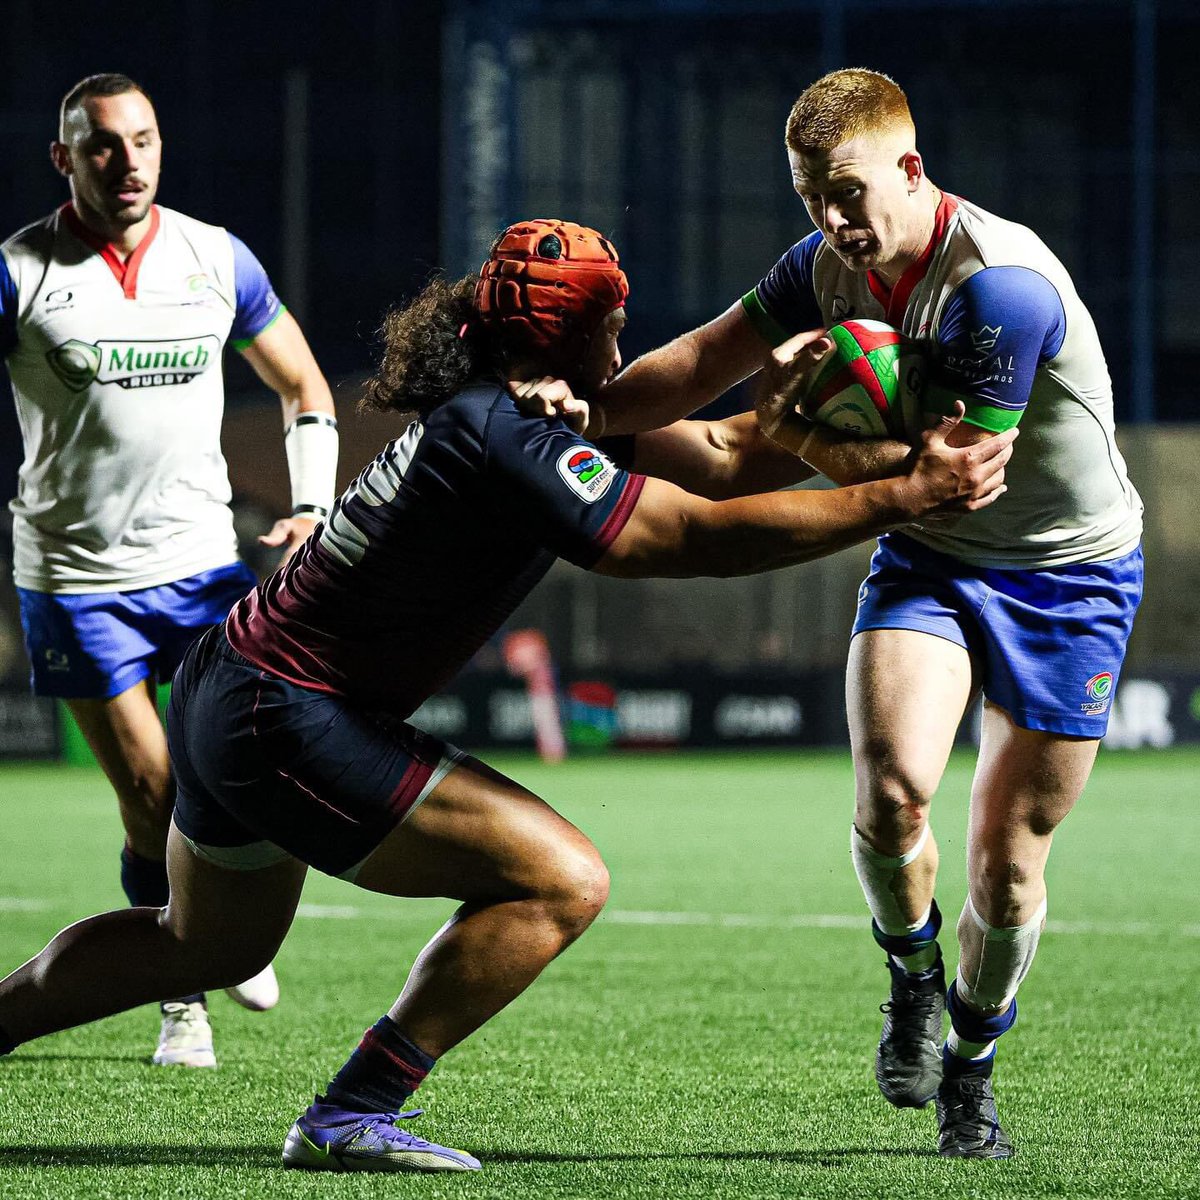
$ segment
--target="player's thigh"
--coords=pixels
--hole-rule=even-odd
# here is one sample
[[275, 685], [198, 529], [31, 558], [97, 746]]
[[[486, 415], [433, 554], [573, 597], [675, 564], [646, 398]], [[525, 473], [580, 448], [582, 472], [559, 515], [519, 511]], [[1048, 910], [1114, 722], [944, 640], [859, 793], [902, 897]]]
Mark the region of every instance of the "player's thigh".
[[444, 896], [469, 902], [492, 901], [558, 892], [583, 892], [600, 905], [607, 896], [608, 876], [600, 855], [587, 837], [540, 798], [476, 759], [463, 758], [364, 862], [353, 881], [368, 889], [403, 896]]
[[939, 784], [960, 722], [974, 690], [972, 661], [966, 648], [948, 639], [914, 629], [866, 629], [852, 638], [847, 667], [847, 710], [860, 804], [867, 803], [884, 788], [901, 793], [918, 802], [928, 799]]
[[968, 857], [973, 878], [980, 880], [1040, 873], [1048, 855], [1053, 832], [1078, 801], [1087, 782], [1097, 754], [1099, 740], [1023, 728], [1002, 707], [988, 703], [984, 708], [979, 756], [972, 789]]
[[97, 760], [121, 793], [125, 787], [143, 787], [149, 784], [153, 790], [165, 788], [169, 777], [169, 760], [165, 735], [158, 713], [152, 680], [143, 679], [118, 694], [104, 699], [69, 699], [65, 702]]
[[205, 960], [221, 964], [236, 982], [260, 969], [272, 960], [291, 924], [300, 897], [307, 867], [292, 857], [281, 858], [259, 869], [230, 869], [203, 858], [172, 823], [168, 837], [167, 856], [170, 896], [164, 920], [178, 939]]

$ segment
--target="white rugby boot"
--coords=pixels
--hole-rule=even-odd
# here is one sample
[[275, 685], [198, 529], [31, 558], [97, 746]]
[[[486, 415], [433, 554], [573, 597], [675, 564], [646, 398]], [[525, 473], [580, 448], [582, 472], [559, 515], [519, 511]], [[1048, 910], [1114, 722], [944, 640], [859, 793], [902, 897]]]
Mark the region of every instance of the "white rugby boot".
[[215, 1068], [217, 1064], [213, 1047], [212, 1031], [204, 1004], [198, 1002], [188, 1003], [176, 1001], [162, 1004], [162, 1023], [159, 1042], [152, 1059], [153, 1065], [204, 1068]]

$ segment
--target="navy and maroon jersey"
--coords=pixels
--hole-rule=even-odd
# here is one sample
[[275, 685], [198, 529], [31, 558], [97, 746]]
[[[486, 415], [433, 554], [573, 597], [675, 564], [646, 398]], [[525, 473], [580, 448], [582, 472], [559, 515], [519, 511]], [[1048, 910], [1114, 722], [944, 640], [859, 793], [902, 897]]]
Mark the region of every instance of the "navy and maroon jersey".
[[587, 569], [597, 561], [627, 523], [645, 479], [615, 467], [605, 455], [559, 421], [521, 416], [505, 389], [495, 382], [476, 382], [463, 390], [386, 446], [339, 499], [328, 519], [288, 563], [233, 608], [225, 628], [231, 646], [251, 662], [292, 682], [405, 717], [448, 682], [519, 604], [558, 556]]

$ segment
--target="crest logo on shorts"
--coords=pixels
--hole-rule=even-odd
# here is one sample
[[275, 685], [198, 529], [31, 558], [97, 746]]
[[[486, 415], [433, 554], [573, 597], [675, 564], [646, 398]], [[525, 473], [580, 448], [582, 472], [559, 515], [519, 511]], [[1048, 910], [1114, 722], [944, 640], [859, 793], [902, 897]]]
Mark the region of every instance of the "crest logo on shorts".
[[1107, 711], [1112, 697], [1114, 678], [1112, 672], [1106, 671], [1093, 675], [1084, 685], [1085, 693], [1090, 699], [1081, 705], [1081, 711], [1087, 715], [1099, 715]]
[[593, 503], [605, 494], [615, 477], [615, 468], [599, 451], [587, 446], [576, 446], [560, 455], [556, 465], [560, 476], [576, 494], [587, 503]]
[[44, 651], [44, 656], [47, 670], [53, 672], [67, 672], [70, 668], [69, 659], [66, 653], [56, 649], [49, 648]]

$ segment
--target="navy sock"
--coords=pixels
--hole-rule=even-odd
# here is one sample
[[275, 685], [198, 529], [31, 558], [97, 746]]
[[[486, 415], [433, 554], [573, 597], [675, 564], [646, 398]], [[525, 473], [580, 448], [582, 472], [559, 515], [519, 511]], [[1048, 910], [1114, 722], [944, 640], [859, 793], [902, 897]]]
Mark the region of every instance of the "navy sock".
[[[121, 852], [121, 885], [132, 907], [162, 907], [167, 904], [169, 896], [169, 882], [165, 863], [145, 858], [126, 845]], [[178, 998], [180, 1003], [205, 1003], [205, 993], [196, 993]]]
[[131, 907], [162, 907], [166, 905], [169, 897], [169, 884], [165, 863], [141, 857], [126, 844], [121, 853], [121, 884]]
[[963, 1003], [957, 992], [957, 980], [953, 980], [947, 991], [947, 1009], [954, 1032], [962, 1039], [982, 1045], [992, 1041], [992, 1050], [985, 1057], [978, 1059], [963, 1057], [951, 1051], [948, 1045], [943, 1047], [943, 1060], [944, 1074], [951, 1076], [975, 1075], [990, 1076], [993, 1070], [995, 1055], [995, 1042], [1014, 1025], [1017, 1019], [1017, 1003], [1015, 997], [1002, 1013], [984, 1014], [976, 1012]]
[[329, 1085], [320, 1101], [337, 1105], [355, 1112], [394, 1112], [401, 1109], [435, 1064], [436, 1060], [425, 1053], [406, 1038], [387, 1014], [367, 1030], [359, 1045]]
[[909, 967], [910, 972], [926, 977], [931, 977], [939, 971], [940, 953], [937, 946], [937, 940], [942, 924], [942, 916], [935, 900], [931, 902], [929, 920], [918, 929], [902, 934], [886, 934], [873, 919], [871, 931], [876, 942], [889, 956], [890, 963], [899, 967], [903, 965], [896, 960], [910, 959], [924, 951], [931, 950], [937, 953], [937, 960], [921, 972]]
[[10, 1053], [16, 1048], [17, 1044], [2, 1026], [0, 1026], [0, 1057]]

